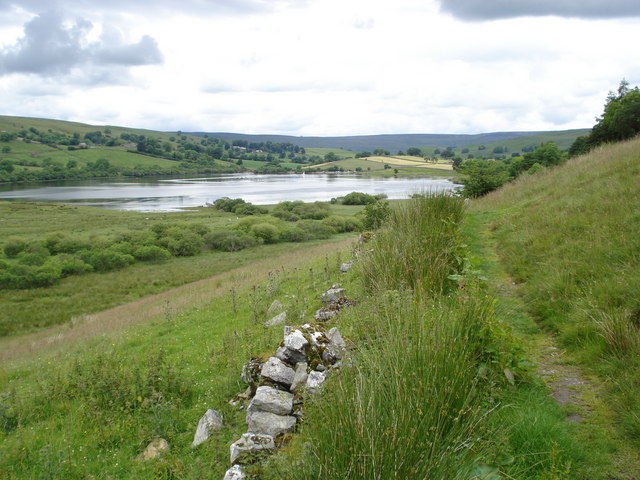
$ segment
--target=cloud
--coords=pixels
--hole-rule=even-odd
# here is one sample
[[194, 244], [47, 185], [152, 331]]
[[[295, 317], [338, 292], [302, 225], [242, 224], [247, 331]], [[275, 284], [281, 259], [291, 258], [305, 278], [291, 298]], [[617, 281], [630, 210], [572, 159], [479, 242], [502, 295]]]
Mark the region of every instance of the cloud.
[[599, 19], [629, 17], [640, 17], [640, 2], [635, 0], [498, 0], [440, 0], [441, 10], [463, 20], [480, 21], [501, 19], [526, 16], [554, 16], [593, 19]]
[[172, 0], [113, 0], [106, 2], [102, 0], [0, 0], [0, 12], [14, 10], [25, 10], [33, 13], [51, 9], [61, 9], [73, 11], [94, 12], [113, 12], [117, 13], [130, 12], [149, 14], [151, 11], [155, 14], [160, 11], [178, 13], [187, 13], [203, 15], [214, 14], [234, 14], [257, 13], [291, 7], [306, 5], [308, 0], [183, 0], [179, 3]]
[[148, 36], [144, 36], [136, 43], [125, 43], [121, 33], [114, 29], [107, 29], [98, 41], [90, 42], [87, 37], [94, 27], [90, 22], [81, 18], [69, 26], [65, 25], [62, 14], [51, 11], [37, 16], [25, 24], [23, 37], [19, 38], [16, 43], [0, 50], [0, 76], [16, 73], [34, 74], [47, 77], [67, 75], [77, 67], [87, 67], [122, 66], [127, 67], [162, 63], [163, 57], [155, 40]]

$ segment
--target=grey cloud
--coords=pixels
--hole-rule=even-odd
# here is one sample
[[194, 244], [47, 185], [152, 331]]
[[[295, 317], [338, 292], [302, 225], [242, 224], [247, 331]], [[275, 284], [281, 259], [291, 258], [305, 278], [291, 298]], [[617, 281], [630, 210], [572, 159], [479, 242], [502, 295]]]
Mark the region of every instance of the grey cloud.
[[592, 19], [599, 19], [629, 17], [640, 17], [640, 2], [636, 0], [504, 0], [439, 0], [442, 11], [447, 12], [460, 19], [475, 21], [491, 20], [527, 16], [555, 16]]
[[128, 44], [113, 30], [97, 42], [88, 43], [86, 38], [93, 25], [85, 19], [78, 19], [69, 27], [65, 26], [62, 16], [56, 12], [47, 12], [35, 17], [24, 26], [24, 37], [19, 38], [15, 44], [0, 50], [0, 75], [15, 73], [28, 73], [46, 76], [59, 76], [69, 74], [75, 67], [128, 66], [157, 64], [162, 62], [162, 55], [155, 40], [145, 35], [138, 43]]

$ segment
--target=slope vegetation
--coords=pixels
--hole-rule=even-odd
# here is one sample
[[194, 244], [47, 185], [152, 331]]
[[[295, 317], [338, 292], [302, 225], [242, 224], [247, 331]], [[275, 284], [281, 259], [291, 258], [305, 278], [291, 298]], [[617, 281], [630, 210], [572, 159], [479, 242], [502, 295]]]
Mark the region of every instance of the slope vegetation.
[[[640, 180], [640, 138], [630, 141], [601, 147], [584, 156], [570, 160], [566, 165], [524, 177], [475, 203], [473, 213], [490, 219], [490, 229], [497, 243], [498, 255], [525, 301], [529, 312], [548, 333], [556, 337], [560, 347], [567, 350], [569, 360], [594, 376], [602, 386], [606, 402], [613, 410], [614, 426], [637, 451], [640, 444], [640, 304], [640, 195], [638, 188]], [[637, 478], [632, 475], [607, 478]]]

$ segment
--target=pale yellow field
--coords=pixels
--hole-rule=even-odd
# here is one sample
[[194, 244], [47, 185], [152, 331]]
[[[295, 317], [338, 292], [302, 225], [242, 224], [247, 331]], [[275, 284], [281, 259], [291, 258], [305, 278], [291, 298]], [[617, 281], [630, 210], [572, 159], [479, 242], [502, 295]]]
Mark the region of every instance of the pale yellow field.
[[365, 158], [370, 161], [384, 164], [385, 163], [391, 165], [406, 166], [426, 168], [448, 170], [452, 170], [452, 164], [448, 163], [439, 163], [425, 162], [423, 158], [419, 157], [405, 156], [373, 156]]

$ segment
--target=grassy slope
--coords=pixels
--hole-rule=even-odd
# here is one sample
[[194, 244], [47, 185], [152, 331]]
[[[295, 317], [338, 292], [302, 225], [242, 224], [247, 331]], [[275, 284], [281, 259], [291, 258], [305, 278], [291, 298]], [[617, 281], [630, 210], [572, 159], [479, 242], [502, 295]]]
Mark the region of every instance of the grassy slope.
[[[595, 381], [604, 396], [602, 404], [586, 404], [586, 420], [577, 431], [587, 450], [601, 452], [608, 451], [609, 459], [626, 458], [608, 472], [614, 478], [635, 478], [640, 468], [636, 461], [640, 447], [640, 402], [637, 397], [640, 386], [640, 334], [638, 322], [640, 307], [640, 275], [638, 252], [640, 248], [640, 195], [637, 187], [640, 181], [640, 139], [604, 147], [588, 155], [571, 160], [565, 166], [525, 177], [472, 204], [472, 215], [482, 218], [496, 242], [496, 251], [507, 272], [518, 285], [516, 290], [523, 298], [527, 311], [546, 331], [555, 334], [561, 346], [568, 350], [568, 361], [581, 366], [586, 372], [597, 376]], [[607, 448], [599, 448], [594, 444], [599, 438], [611, 441]], [[538, 335], [534, 324], [529, 330], [529, 335]]]

